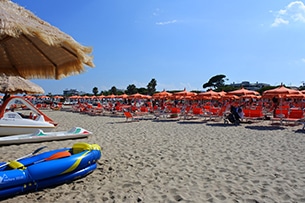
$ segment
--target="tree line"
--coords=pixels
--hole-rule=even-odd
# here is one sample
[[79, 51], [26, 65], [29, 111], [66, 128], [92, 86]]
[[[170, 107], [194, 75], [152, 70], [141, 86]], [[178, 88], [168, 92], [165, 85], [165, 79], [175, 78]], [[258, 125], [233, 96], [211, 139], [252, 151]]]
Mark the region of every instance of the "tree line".
[[[157, 82], [156, 79], [153, 78], [147, 85], [145, 89], [144, 87], [137, 88], [136, 85], [132, 84], [128, 85], [126, 89], [126, 90], [119, 89], [114, 86], [112, 86], [109, 90], [100, 92], [100, 95], [105, 95], [105, 96], [113, 94], [116, 95], [120, 95], [125, 94], [130, 95], [138, 93], [145, 95], [152, 95], [157, 92], [156, 91]], [[92, 90], [93, 95], [97, 96], [99, 92], [98, 88], [96, 87], [95, 86]]]
[[[126, 90], [119, 89], [114, 86], [112, 86], [109, 90], [103, 91], [99, 91], [98, 87], [94, 87], [92, 90], [93, 95], [97, 96], [98, 95], [105, 95], [105, 96], [113, 94], [116, 95], [120, 95], [124, 94], [131, 95], [137, 93], [143, 94], [146, 95], [152, 95], [157, 92], [156, 91], [157, 82], [154, 78], [147, 84], [146, 88], [144, 87], [137, 88], [136, 85], [132, 84], [128, 85], [126, 89]], [[202, 85], [203, 89], [212, 89], [217, 92], [223, 91], [227, 92], [235, 90], [241, 88], [230, 85], [224, 83], [229, 80], [224, 74], [217, 74], [219, 75], [212, 76], [207, 82]], [[261, 95], [264, 91], [275, 88], [277, 86], [265, 86], [256, 91], [258, 91]], [[180, 91], [178, 90], [170, 90], [167, 92], [174, 93]], [[305, 89], [305, 87], [300, 85], [299, 90], [301, 90]], [[191, 91], [194, 92], [198, 93], [201, 91]]]

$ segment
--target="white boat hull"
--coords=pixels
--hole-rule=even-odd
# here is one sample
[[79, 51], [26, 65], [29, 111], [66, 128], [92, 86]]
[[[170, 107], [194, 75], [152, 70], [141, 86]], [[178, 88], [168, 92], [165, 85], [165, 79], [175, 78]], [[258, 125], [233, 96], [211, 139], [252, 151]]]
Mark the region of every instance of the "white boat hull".
[[5, 112], [4, 117], [0, 119], [0, 136], [4, 136], [20, 134], [26, 134], [35, 132], [37, 129], [41, 129], [47, 132], [51, 131], [56, 127], [52, 124], [44, 121], [43, 116], [39, 117], [38, 118], [34, 120], [30, 119], [25, 119], [21, 117], [18, 113], [14, 112]]
[[0, 125], [0, 136], [7, 136], [21, 134], [28, 134], [34, 132], [39, 129], [43, 129], [43, 131], [48, 132], [52, 131], [54, 129], [54, 125], [53, 127], [39, 126], [6, 126]]
[[39, 142], [52, 141], [56, 140], [75, 139], [83, 138], [87, 137], [93, 133], [80, 127], [75, 127], [68, 131], [50, 132], [44, 132], [44, 131], [40, 129], [36, 130], [36, 132], [29, 134], [22, 134], [11, 136], [0, 137], [0, 145], [17, 144], [28, 143]]

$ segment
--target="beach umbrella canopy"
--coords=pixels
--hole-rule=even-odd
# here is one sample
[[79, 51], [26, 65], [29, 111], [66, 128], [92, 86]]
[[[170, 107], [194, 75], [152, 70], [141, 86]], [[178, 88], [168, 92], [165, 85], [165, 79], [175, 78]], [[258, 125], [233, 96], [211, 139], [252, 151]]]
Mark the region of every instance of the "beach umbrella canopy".
[[180, 92], [173, 93], [172, 97], [175, 99], [190, 99], [198, 94], [193, 92], [188, 91], [185, 89], [182, 91], [178, 91]]
[[74, 96], [70, 96], [69, 99], [80, 99], [82, 97], [78, 95], [72, 95]]
[[110, 95], [105, 96], [105, 98], [110, 99], [118, 98], [117, 97], [117, 95], [112, 94]]
[[195, 96], [196, 94], [196, 93], [188, 91], [185, 89], [182, 91], [174, 93], [174, 95], [181, 96]]
[[259, 95], [243, 95], [239, 97], [242, 99], [261, 99], [261, 96]]
[[103, 95], [99, 95], [98, 98], [99, 100], [100, 98], [100, 100], [105, 98], [107, 96]]
[[129, 97], [127, 98], [134, 99], [145, 99], [146, 98], [145, 95], [138, 93], [134, 93], [136, 94], [129, 95]]
[[215, 99], [219, 99], [221, 98], [221, 94], [218, 92], [212, 91], [214, 90], [208, 90], [210, 91], [204, 92], [197, 94], [198, 98], [211, 99], [209, 100]]
[[127, 99], [129, 95], [128, 95], [124, 93], [124, 94], [116, 96], [119, 98], [123, 99]]
[[274, 89], [264, 91], [263, 93], [263, 97], [270, 97], [268, 98], [275, 97], [284, 98], [288, 95], [294, 94], [293, 95], [299, 94], [303, 94], [298, 90], [291, 89], [284, 87], [286, 86], [281, 85], [281, 86]]
[[44, 92], [43, 88], [36, 84], [19, 76], [8, 76], [4, 74], [0, 74], [0, 92], [3, 93], [18, 94], [18, 93], [37, 94], [43, 94]]
[[286, 98], [297, 99], [304, 99], [305, 98], [305, 94], [301, 93], [303, 94], [290, 94], [285, 96]]
[[228, 93], [222, 90], [221, 92], [217, 92], [222, 96], [223, 96], [227, 94]]
[[26, 9], [8, 0], [0, 0], [0, 73], [4, 73], [7, 75], [11, 75], [20, 76], [27, 79], [34, 78], [45, 78], [60, 79], [67, 76], [81, 73], [85, 71], [85, 65], [92, 67], [94, 67], [91, 54], [92, 49], [81, 45], [68, 35], [57, 28], [42, 20]]
[[168, 91], [163, 90], [162, 92], [154, 93], [152, 97], [156, 99], [165, 99], [170, 97], [171, 95], [172, 97], [172, 93], [166, 92]]
[[236, 100], [240, 98], [239, 96], [232, 94], [226, 94], [222, 96], [222, 99]]
[[235, 95], [239, 96], [246, 95], [259, 95], [259, 92], [251, 90], [246, 89], [242, 87], [241, 89], [236, 90], [228, 92], [227, 95]]

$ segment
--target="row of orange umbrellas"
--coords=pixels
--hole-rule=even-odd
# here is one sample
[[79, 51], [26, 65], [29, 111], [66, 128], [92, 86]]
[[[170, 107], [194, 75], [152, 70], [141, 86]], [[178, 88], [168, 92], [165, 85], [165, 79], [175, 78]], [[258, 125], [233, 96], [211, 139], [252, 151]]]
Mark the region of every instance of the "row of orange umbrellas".
[[215, 100], [223, 98], [224, 99], [238, 99], [238, 98], [247, 96], [250, 97], [253, 95], [253, 97], [259, 97], [259, 92], [249, 90], [242, 88], [238, 90], [227, 93], [223, 91], [221, 92], [216, 92], [212, 90], [210, 90], [206, 92], [198, 93], [190, 92], [185, 90], [175, 93], [170, 93], [165, 91], [165, 90], [159, 93], [154, 94], [152, 98], [159, 99], [209, 99], [207, 100], [215, 99]]
[[287, 88], [283, 86], [280, 86], [280, 87], [273, 89], [265, 91], [261, 96], [259, 92], [251, 90], [248, 90], [242, 87], [241, 89], [236, 90], [228, 92], [216, 92], [212, 90], [209, 90], [209, 91], [196, 94], [197, 93], [187, 91], [184, 89], [183, 91], [175, 93], [170, 93], [165, 91], [165, 90], [159, 93], [154, 94], [152, 98], [161, 99], [192, 99], [190, 98], [197, 99], [209, 99], [209, 100], [213, 99], [217, 100], [218, 99], [228, 99], [251, 98], [257, 98], [255, 99], [264, 98], [270, 98], [274, 97], [283, 98], [305, 98], [305, 90], [303, 91], [296, 90]]
[[[210, 90], [206, 92], [198, 93], [199, 94], [185, 90], [175, 93], [171, 93], [164, 90], [160, 92], [153, 94], [153, 96], [145, 95], [138, 93], [130, 95], [125, 94], [119, 95], [112, 94], [107, 96], [103, 95], [97, 96], [80, 96], [78, 95], [70, 96], [69, 99], [113, 99], [117, 98], [126, 99], [181, 99], [195, 99], [208, 100], [231, 99], [250, 98], [254, 98], [258, 99], [263, 97], [264, 98], [270, 98], [274, 97], [283, 98], [305, 98], [305, 90], [301, 91], [296, 90], [287, 88], [283, 86], [279, 86], [281, 87], [265, 91], [261, 96], [257, 91], [249, 90], [243, 88], [229, 92], [220, 91], [222, 92], [217, 92]], [[42, 99], [50, 99], [50, 96], [42, 95], [37, 98]], [[62, 99], [64, 96], [57, 95], [52, 97], [55, 99]]]
[[130, 95], [125, 94], [119, 95], [117, 95], [113, 94], [109, 95], [91, 96], [81, 96], [75, 95], [68, 98], [70, 99], [120, 99], [118, 98], [125, 99], [151, 99], [152, 97], [148, 95], [145, 95], [138, 93]]
[[214, 100], [221, 99], [231, 99], [250, 98], [254, 98], [258, 99], [262, 98], [270, 98], [274, 97], [283, 98], [305, 98], [305, 91], [300, 91], [292, 89], [287, 88], [281, 85], [280, 87], [270, 90], [265, 91], [262, 96], [258, 91], [248, 90], [242, 87], [241, 89], [236, 90], [228, 92], [217, 92], [210, 90], [206, 92], [198, 93], [199, 94], [185, 90], [175, 93], [171, 93], [164, 90], [161, 92], [155, 93], [152, 97], [147, 95], [143, 95], [138, 93], [131, 95], [123, 94], [125, 95], [117, 95], [99, 96], [99, 98], [118, 98], [141, 99], [152, 99], [150, 98], [157, 99], [203, 99], [207, 100], [216, 99]]

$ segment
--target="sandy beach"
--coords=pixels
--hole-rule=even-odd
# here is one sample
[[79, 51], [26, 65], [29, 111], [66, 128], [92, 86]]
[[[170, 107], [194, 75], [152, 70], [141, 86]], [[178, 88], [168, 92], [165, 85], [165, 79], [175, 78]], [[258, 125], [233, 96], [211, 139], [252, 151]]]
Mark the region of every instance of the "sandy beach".
[[189, 122], [141, 120], [137, 122], [125, 122], [125, 117], [95, 116], [62, 111], [44, 111], [59, 124], [55, 131], [67, 130], [75, 126], [79, 126], [93, 132], [92, 136], [85, 139], [48, 142], [5, 146], [0, 146], [1, 161], [11, 160], [28, 154], [38, 147], [46, 145], [48, 150], [71, 146], [77, 142], [98, 143], [103, 149], [101, 158], [98, 163], [98, 167], [94, 172], [83, 178], [70, 183], [14, 197], [3, 201], [7, 203], [20, 202], [147, 202], [249, 202], [305, 202], [305, 134], [299, 130], [303, 126], [273, 126], [267, 121], [236, 126], [232, 125], [225, 125], [221, 122]]

